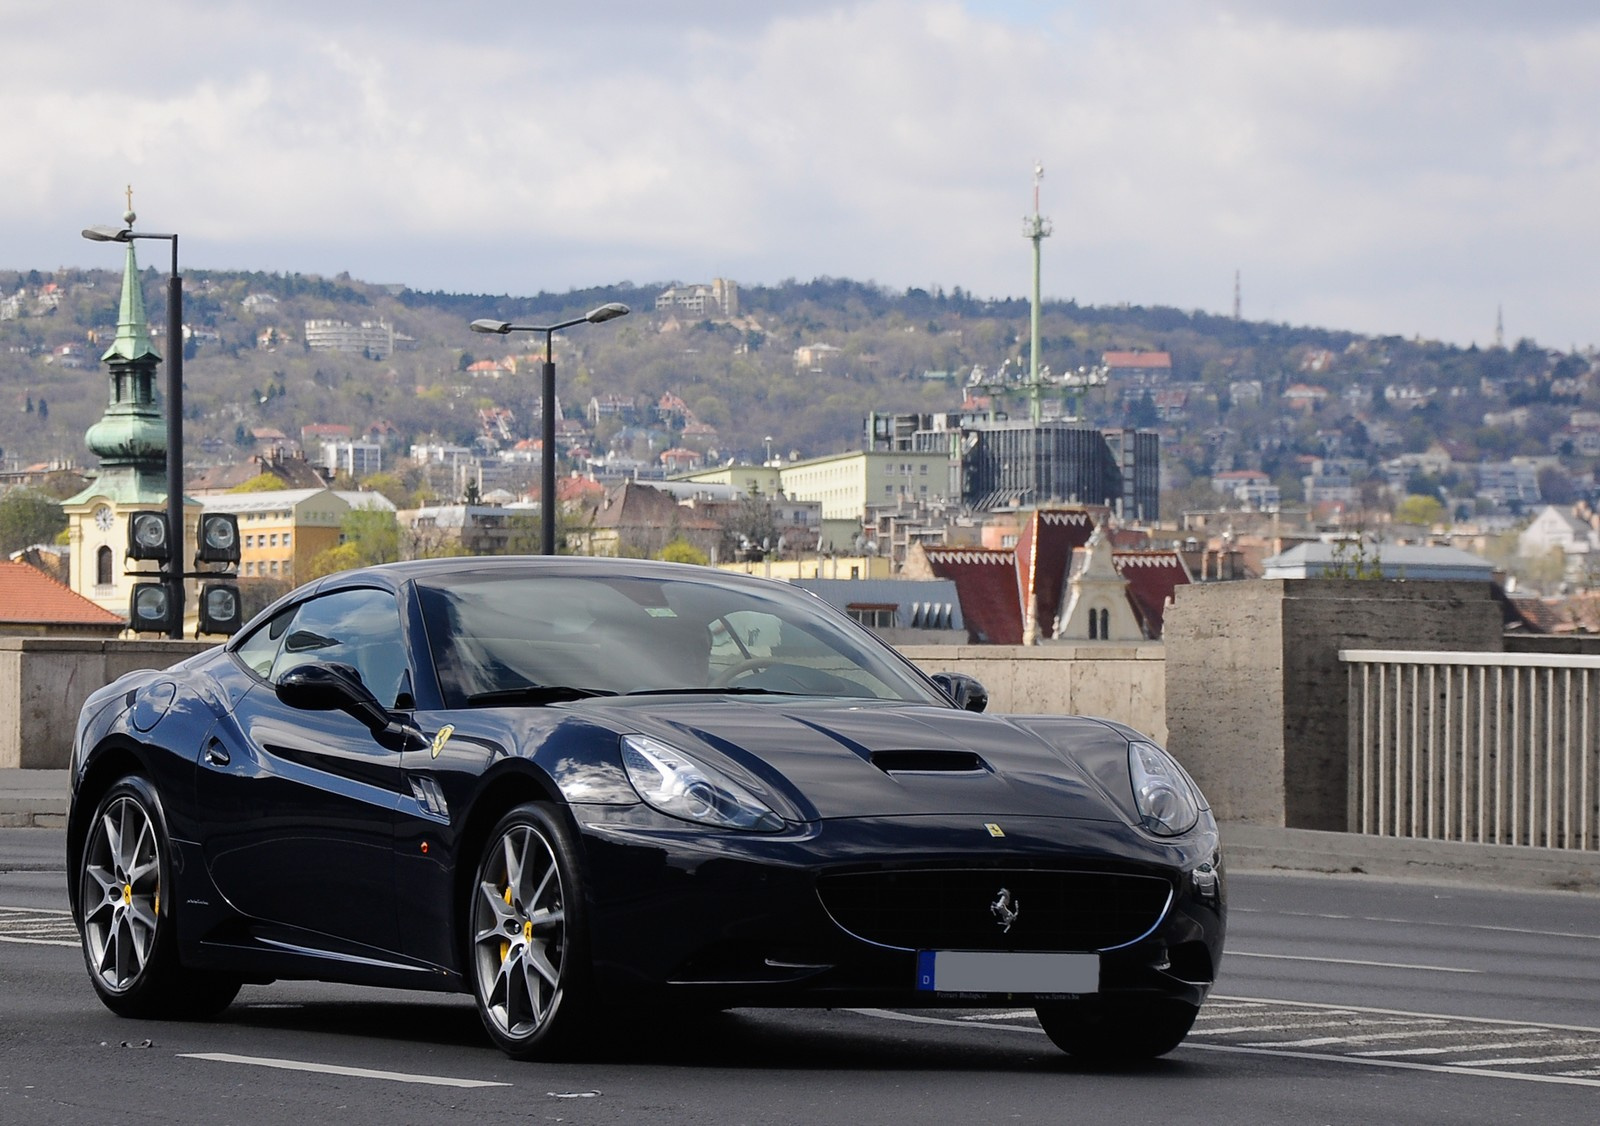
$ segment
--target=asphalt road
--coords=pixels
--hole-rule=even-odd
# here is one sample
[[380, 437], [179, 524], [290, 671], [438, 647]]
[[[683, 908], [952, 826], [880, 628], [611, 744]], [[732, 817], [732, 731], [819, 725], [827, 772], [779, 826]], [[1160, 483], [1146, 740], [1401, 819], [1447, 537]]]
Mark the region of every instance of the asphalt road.
[[489, 1048], [467, 999], [302, 983], [247, 988], [220, 1020], [159, 1025], [115, 1018], [93, 997], [66, 911], [59, 831], [0, 829], [0, 1123], [426, 1123], [464, 1116], [495, 1122], [806, 1123], [1093, 1122], [1593, 1124], [1600, 1111], [1600, 897], [1424, 886], [1363, 878], [1234, 873], [1229, 953], [1221, 982], [1187, 1043], [1164, 1060], [1128, 1070], [1086, 1067], [1054, 1050], [1025, 1011], [741, 1010], [692, 1023], [669, 1012], [627, 1026], [594, 1058], [571, 1064], [515, 1064]]

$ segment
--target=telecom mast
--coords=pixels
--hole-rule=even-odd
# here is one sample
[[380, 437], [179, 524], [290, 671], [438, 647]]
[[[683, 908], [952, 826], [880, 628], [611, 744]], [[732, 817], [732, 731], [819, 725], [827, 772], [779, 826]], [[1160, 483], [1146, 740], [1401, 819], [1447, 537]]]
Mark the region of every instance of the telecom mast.
[[1036, 162], [1034, 172], [1033, 201], [1033, 214], [1024, 218], [1023, 236], [1031, 240], [1033, 253], [1033, 276], [1031, 314], [1030, 389], [1030, 417], [1033, 424], [1038, 425], [1043, 417], [1039, 392], [1041, 384], [1040, 365], [1041, 241], [1052, 234], [1052, 222], [1040, 214], [1040, 186], [1044, 173], [1042, 162]]

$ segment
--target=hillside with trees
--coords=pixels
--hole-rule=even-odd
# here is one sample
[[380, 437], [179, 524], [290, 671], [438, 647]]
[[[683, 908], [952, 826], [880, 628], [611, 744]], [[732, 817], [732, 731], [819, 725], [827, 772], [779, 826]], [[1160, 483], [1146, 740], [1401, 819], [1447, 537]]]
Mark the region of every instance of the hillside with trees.
[[[191, 464], [242, 462], [258, 449], [262, 429], [298, 438], [304, 424], [343, 424], [362, 434], [378, 424], [399, 456], [414, 442], [491, 445], [537, 434], [540, 336], [475, 336], [466, 325], [479, 316], [538, 324], [572, 318], [605, 301], [623, 301], [635, 311], [625, 319], [557, 336], [558, 386], [565, 418], [582, 418], [591, 399], [607, 396], [631, 405], [638, 424], [615, 415], [596, 418], [581, 442], [591, 455], [625, 454], [649, 464], [669, 445], [689, 445], [712, 462], [775, 455], [810, 457], [858, 447], [868, 411], [958, 411], [973, 368], [1027, 370], [1030, 310], [1025, 299], [987, 300], [959, 289], [891, 291], [869, 283], [827, 278], [740, 288], [737, 316], [695, 320], [653, 308], [665, 282], [528, 296], [443, 294], [295, 274], [195, 271], [185, 276], [185, 414]], [[1103, 427], [1148, 426], [1162, 432], [1164, 476], [1178, 503], [1206, 498], [1213, 473], [1246, 469], [1263, 471], [1295, 502], [1308, 458], [1340, 458], [1353, 466], [1364, 502], [1392, 507], [1411, 494], [1433, 497], [1452, 513], [1471, 492], [1463, 481], [1416, 474], [1397, 495], [1383, 484], [1382, 461], [1442, 444], [1458, 464], [1538, 457], [1547, 500], [1569, 499], [1592, 492], [1600, 419], [1594, 356], [1548, 351], [1529, 341], [1487, 349], [1249, 321], [1167, 308], [1100, 308], [1048, 301], [1042, 315], [1041, 361], [1057, 373], [1097, 364], [1108, 351], [1170, 352], [1172, 379], [1161, 389], [1093, 388], [1082, 404], [1087, 421]], [[82, 436], [107, 405], [102, 353], [114, 334], [120, 274], [114, 271], [0, 271], [0, 464], [13, 468], [41, 462], [91, 464]], [[317, 320], [382, 323], [397, 335], [394, 350], [383, 355], [308, 350], [305, 323]], [[142, 288], [157, 350], [165, 350], [164, 273], [149, 267]], [[827, 362], [798, 366], [796, 349], [828, 345]], [[485, 411], [510, 411], [504, 434], [486, 435]], [[660, 417], [656, 405], [670, 392], [681, 400], [687, 415]], [[1320, 395], [1295, 407], [1284, 393], [1312, 386]], [[703, 425], [686, 434], [685, 417]]]

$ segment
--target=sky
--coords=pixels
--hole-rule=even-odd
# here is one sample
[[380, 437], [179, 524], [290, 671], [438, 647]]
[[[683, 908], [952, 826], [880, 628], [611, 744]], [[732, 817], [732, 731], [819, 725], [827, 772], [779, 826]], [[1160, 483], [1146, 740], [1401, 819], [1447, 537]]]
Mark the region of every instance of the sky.
[[[529, 294], [623, 283], [734, 281], [746, 286], [825, 277], [1007, 297], [1031, 292], [1031, 248], [1022, 231], [1035, 188], [1054, 233], [1042, 244], [1045, 297], [1231, 313], [1237, 276], [1245, 319], [1489, 345], [1502, 316], [1505, 337], [1562, 349], [1600, 345], [1600, 4], [1551, 0], [1122, 0], [805, 0], [522, 0], [204, 0], [0, 0], [0, 269], [119, 268], [118, 250], [80, 238], [82, 227], [118, 223], [131, 184], [137, 229], [180, 234], [181, 267], [333, 275], [449, 292]], [[144, 243], [140, 261], [164, 266], [166, 252]]]

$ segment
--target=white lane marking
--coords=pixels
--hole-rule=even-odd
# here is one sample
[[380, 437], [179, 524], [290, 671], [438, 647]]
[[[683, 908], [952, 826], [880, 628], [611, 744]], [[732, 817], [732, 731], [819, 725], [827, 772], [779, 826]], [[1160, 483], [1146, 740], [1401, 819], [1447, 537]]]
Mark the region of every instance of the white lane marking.
[[1577, 1070], [1557, 1073], [1564, 1076], [1575, 1077], [1600, 1076], [1600, 1069], [1587, 1069], [1583, 1070]]
[[1486, 971], [1464, 968], [1346, 959], [1236, 951], [1229, 948], [1226, 952], [1226, 957], [1232, 958], [1236, 957], [1294, 961], [1408, 970], [1464, 974], [1481, 974]]
[[247, 1056], [224, 1053], [189, 1053], [178, 1055], [183, 1058], [250, 1065], [277, 1069], [392, 1081], [411, 1084], [432, 1085], [457, 1088], [508, 1087], [509, 1083], [403, 1073], [272, 1058]]
[[23, 938], [0, 935], [0, 942], [8, 942], [18, 944], [57, 946], [81, 949], [81, 943], [76, 941], [70, 942], [66, 941], [36, 938]]
[[963, 1016], [957, 1019], [970, 1022], [989, 1021], [999, 1021], [1021, 1019], [1028, 1019], [1035, 1016], [1033, 1009], [991, 1013], [980, 1013]]
[[1391, 1059], [1367, 1058], [1359, 1056], [1297, 1051], [1287, 1051], [1217, 1044], [1190, 1044], [1186, 1042], [1177, 1049], [1279, 1057], [1290, 1059], [1309, 1059], [1334, 1063], [1342, 1063], [1467, 1076], [1506, 1079], [1542, 1083], [1600, 1088], [1600, 1080], [1584, 1078], [1562, 1074], [1554, 1075], [1519, 1073], [1442, 1064], [1430, 1064]]
[[[1255, 1004], [1288, 1006], [1301, 1008], [1340, 1011], [1352, 1008], [1361, 1013], [1427, 1019], [1440, 1018], [1484, 1025], [1499, 1025], [1505, 1034], [1518, 1033], [1530, 1025], [1528, 1021], [1453, 1015], [1361, 1006], [1360, 1007], [1281, 999], [1242, 998], [1224, 995], [1215, 995], [1207, 1000], [1207, 1008], [1214, 1001], [1243, 1002]], [[1574, 1032], [1600, 1034], [1600, 1028], [1540, 1022], [1540, 1028]]]
[[1600, 1058], [1600, 1053], [1591, 1051], [1579, 1054], [1568, 1054], [1513, 1058], [1502, 1058], [1472, 1061], [1449, 1061], [1464, 1066], [1493, 1066], [1547, 1064], [1582, 1061]]
[[[1471, 1030], [1456, 1025], [1440, 1028], [1428, 1029], [1416, 1028], [1395, 1032], [1364, 1034], [1341, 1037], [1330, 1037], [1293, 1041], [1274, 1041], [1266, 1045], [1248, 1045], [1253, 1046], [1296, 1047], [1321, 1047], [1335, 1044], [1350, 1045], [1398, 1040], [1408, 1040], [1432, 1037], [1470, 1035], [1503, 1035], [1506, 1030], [1498, 1028]], [[1543, 1031], [1542, 1027], [1513, 1030], [1519, 1033], [1537, 1034]], [[1443, 1020], [1421, 1023], [1444, 1024]]]
[[[874, 1008], [853, 1008], [845, 1011], [875, 1018], [913, 1023], [921, 1023], [942, 1026], [972, 1028], [972, 1023], [946, 1018], [938, 1018]], [[1006, 1024], [985, 1024], [983, 1028], [1043, 1034], [1043, 1029], [1037, 1025], [1029, 1026], [1022, 1026]]]
[[1325, 913], [1276, 911], [1263, 909], [1229, 907], [1229, 913], [1251, 914], [1344, 921], [1356, 921], [1422, 927], [1444, 927], [1454, 930], [1477, 930], [1487, 932], [1600, 941], [1600, 935], [1580, 932], [1566, 932], [1481, 924], [1460, 924], [1429, 920], [1420, 920]]
[[[1482, 1044], [1474, 1047], [1465, 1047], [1460, 1044], [1442, 1047], [1423, 1047], [1407, 1049], [1353, 1052], [1353, 1056], [1369, 1057], [1374, 1056], [1407, 1057], [1430, 1055], [1460, 1055], [1464, 1053], [1505, 1050], [1515, 1048], [1546, 1046], [1551, 1044], [1551, 1037], [1547, 1035], [1536, 1039], [1526, 1039]], [[1469, 1061], [1451, 1061], [1464, 1066], [1470, 1066]]]
[[[1216, 1036], [1256, 1032], [1279, 1031], [1301, 1031], [1326, 1026], [1349, 1026], [1349, 1020], [1324, 1020], [1310, 1019], [1316, 1014], [1307, 1014], [1308, 1020], [1268, 1025], [1240, 1025], [1228, 1027], [1216, 1027], [1194, 1028], [1189, 1035], [1199, 1035]], [[1351, 1013], [1346, 1015], [1353, 1016], [1357, 1014]]]
[[[1507, 1079], [1539, 1083], [1600, 1088], [1600, 1080], [1581, 1077], [1590, 1073], [1528, 1074], [1458, 1066], [1299, 1051], [1289, 1051], [1216, 1044], [1193, 1043], [1186, 1040], [1176, 1051], [1189, 1050], [1276, 1057], [1301, 1060], [1309, 1059], [1325, 1062], [1351, 1064], [1477, 1077]], [[858, 1008], [842, 1010], [864, 1016], [917, 1023], [969, 1028], [974, 1026], [960, 1021], [877, 1009]], [[987, 1025], [983, 1027], [1043, 1034], [1042, 1028], [1005, 1025]]]

